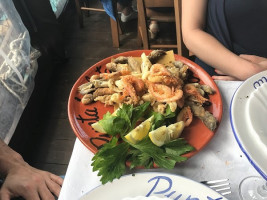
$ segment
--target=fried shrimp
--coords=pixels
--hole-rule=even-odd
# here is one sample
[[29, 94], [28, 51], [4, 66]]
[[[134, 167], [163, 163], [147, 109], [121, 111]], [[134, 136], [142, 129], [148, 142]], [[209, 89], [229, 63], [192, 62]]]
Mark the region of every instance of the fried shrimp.
[[136, 106], [136, 103], [137, 105], [141, 95], [142, 96], [144, 94], [145, 90], [145, 85], [142, 79], [140, 79], [132, 75], [122, 76], [121, 81], [122, 81], [124, 85], [124, 89], [122, 97], [123, 99], [127, 96], [129, 96], [133, 98], [133, 102]]
[[189, 106], [185, 106], [179, 113], [177, 116], [177, 122], [180, 121], [184, 121], [185, 125], [185, 126], [189, 126], [191, 123], [193, 119], [193, 115], [191, 110]]
[[153, 75], [154, 74], [148, 76], [148, 81], [152, 82], [153, 83], [161, 83], [165, 85], [171, 86], [175, 86], [182, 85], [182, 82], [178, 79], [174, 77], [168, 76], [163, 76]]
[[128, 76], [123, 76], [121, 80], [122, 80], [125, 85], [132, 85], [135, 90], [137, 94], [137, 95], [142, 96], [144, 94], [145, 88], [145, 84], [143, 80], [136, 77], [132, 75], [126, 75]]
[[185, 99], [183, 94], [182, 98], [181, 98], [177, 101], [176, 102], [178, 107], [180, 108], [184, 107]]
[[185, 93], [185, 95], [189, 97], [190, 99], [191, 100], [198, 103], [202, 104], [207, 101], [209, 100], [201, 95], [201, 94], [196, 87], [192, 84], [186, 84], [183, 89]]
[[170, 71], [166, 69], [166, 67], [162, 64], [156, 64], [152, 65], [152, 66], [150, 70], [150, 73], [155, 75], [164, 76], [171, 76], [171, 75]]
[[151, 68], [147, 83], [149, 92], [160, 102], [171, 102], [178, 101], [183, 95], [183, 91], [181, 90], [182, 82], [182, 81], [177, 78], [173, 76], [172, 75], [171, 73], [164, 65], [160, 64], [153, 64]]
[[170, 102], [177, 101], [182, 98], [183, 94], [183, 92], [181, 89], [172, 87], [172, 88], [168, 86], [162, 84], [148, 83], [148, 91], [156, 98], [158, 102]]
[[172, 75], [172, 74], [164, 65], [160, 64], [155, 64], [151, 66], [150, 72], [148, 78], [149, 81], [155, 83], [160, 83], [169, 86], [175, 86], [182, 85], [183, 83], [183, 82], [177, 75], [176, 77]]

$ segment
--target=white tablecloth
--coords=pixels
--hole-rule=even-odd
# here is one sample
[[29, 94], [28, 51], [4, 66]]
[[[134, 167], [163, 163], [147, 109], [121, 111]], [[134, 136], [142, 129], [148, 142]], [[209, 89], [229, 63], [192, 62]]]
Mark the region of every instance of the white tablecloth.
[[[168, 172], [181, 175], [196, 181], [211, 180], [215, 180], [229, 178], [232, 194], [225, 196], [230, 200], [238, 200], [238, 186], [242, 179], [248, 176], [254, 175], [259, 176], [256, 170], [254, 169], [238, 146], [231, 129], [229, 112], [230, 104], [233, 94], [242, 82], [232, 81], [216, 81], [222, 96], [223, 102], [223, 117], [220, 125], [215, 135], [207, 146], [197, 154], [184, 163], [178, 165], [172, 170], [168, 170]], [[59, 200], [74, 200], [78, 199], [83, 195], [97, 186], [101, 184], [96, 172], [92, 172], [91, 161], [93, 155], [77, 138], [76, 140], [73, 151], [62, 188], [60, 195]], [[159, 171], [166, 172], [164, 169], [145, 169], [137, 171]]]

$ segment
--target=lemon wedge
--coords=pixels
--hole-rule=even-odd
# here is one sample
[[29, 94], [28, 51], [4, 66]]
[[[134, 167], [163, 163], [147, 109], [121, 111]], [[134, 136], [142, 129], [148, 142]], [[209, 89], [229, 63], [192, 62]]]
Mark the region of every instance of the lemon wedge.
[[179, 138], [181, 134], [184, 129], [185, 125], [184, 121], [180, 121], [178, 122], [177, 122], [168, 126], [167, 129], [169, 136], [170, 134], [170, 139], [173, 140], [178, 138], [178, 136]]
[[91, 127], [96, 131], [100, 133], [106, 133], [106, 132], [100, 124], [99, 122], [94, 122], [96, 123], [91, 124]]
[[166, 126], [162, 126], [157, 129], [150, 132], [149, 133], [149, 137], [150, 139], [155, 145], [160, 147], [161, 146], [170, 141], [170, 139], [169, 135], [167, 131], [167, 127]]
[[[106, 133], [106, 132], [100, 124], [99, 122], [94, 122], [96, 123], [91, 124], [91, 127], [96, 131], [100, 133]], [[119, 108], [115, 110], [111, 115], [116, 116], [117, 112], [119, 109]]]
[[154, 118], [153, 116], [149, 118], [143, 122], [134, 129], [128, 133], [125, 137], [127, 141], [129, 141], [131, 143], [135, 144], [139, 141], [140, 141], [147, 136], [148, 133], [151, 127], [152, 122]]
[[172, 140], [177, 139], [181, 134], [185, 126], [183, 121], [179, 121], [179, 122], [172, 124], [167, 127], [166, 126], [162, 126], [157, 129], [150, 132], [149, 133], [149, 137], [154, 144], [159, 147], [171, 141]]

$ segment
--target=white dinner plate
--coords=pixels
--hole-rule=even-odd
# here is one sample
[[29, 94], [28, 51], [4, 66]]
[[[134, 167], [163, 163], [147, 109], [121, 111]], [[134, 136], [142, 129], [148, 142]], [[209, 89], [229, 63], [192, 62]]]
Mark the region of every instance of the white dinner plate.
[[177, 199], [182, 200], [190, 199], [209, 200], [226, 200], [226, 198], [216, 192], [208, 187], [200, 183], [191, 180], [181, 176], [166, 173], [152, 172], [146, 172], [142, 173], [139, 173], [128, 175], [123, 176], [119, 179], [117, 179], [104, 185], [99, 186], [83, 196], [80, 200], [122, 200], [127, 197], [138, 197], [136, 196], [150, 197], [155, 196], [161, 199], [167, 198], [171, 200]]
[[267, 180], [267, 71], [263, 71], [251, 77], [245, 81], [243, 83], [237, 90], [234, 95], [231, 102], [230, 113], [230, 117], [232, 129], [236, 139], [241, 149], [258, 172]]

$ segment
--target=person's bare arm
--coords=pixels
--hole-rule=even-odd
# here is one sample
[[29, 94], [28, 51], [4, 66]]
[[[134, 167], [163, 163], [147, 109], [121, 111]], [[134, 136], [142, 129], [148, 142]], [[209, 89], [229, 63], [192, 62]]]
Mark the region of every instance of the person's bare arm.
[[0, 139], [0, 177], [4, 178], [4, 182], [0, 190], [0, 200], [9, 200], [13, 197], [21, 196], [27, 200], [54, 200], [53, 194], [58, 196], [63, 182], [63, 179], [51, 173], [34, 168], [27, 164], [19, 154], [13, 150], [8, 146]]
[[[256, 65], [264, 70], [267, 70], [267, 58], [257, 56], [253, 55], [241, 54], [242, 55], [238, 55], [242, 58], [250, 62], [255, 65]], [[213, 79], [218, 80], [231, 80], [229, 81], [237, 80], [239, 79], [235, 79], [237, 78], [227, 75], [226, 75], [222, 72], [216, 69], [215, 72], [220, 75], [216, 76], [212, 76]]]
[[265, 69], [256, 64], [252, 63], [233, 53], [226, 48], [215, 38], [209, 34], [204, 31], [206, 16], [207, 5], [208, 1], [206, 0], [182, 0], [182, 27], [183, 39], [185, 44], [190, 51], [202, 60], [208, 64], [221, 72], [226, 75], [228, 75], [240, 80], [244, 80], [253, 75]]
[[0, 139], [0, 178], [1, 178], [5, 177], [8, 173], [10, 169], [11, 169], [17, 165], [27, 165], [27, 163], [23, 160], [22, 156], [13, 150]]

